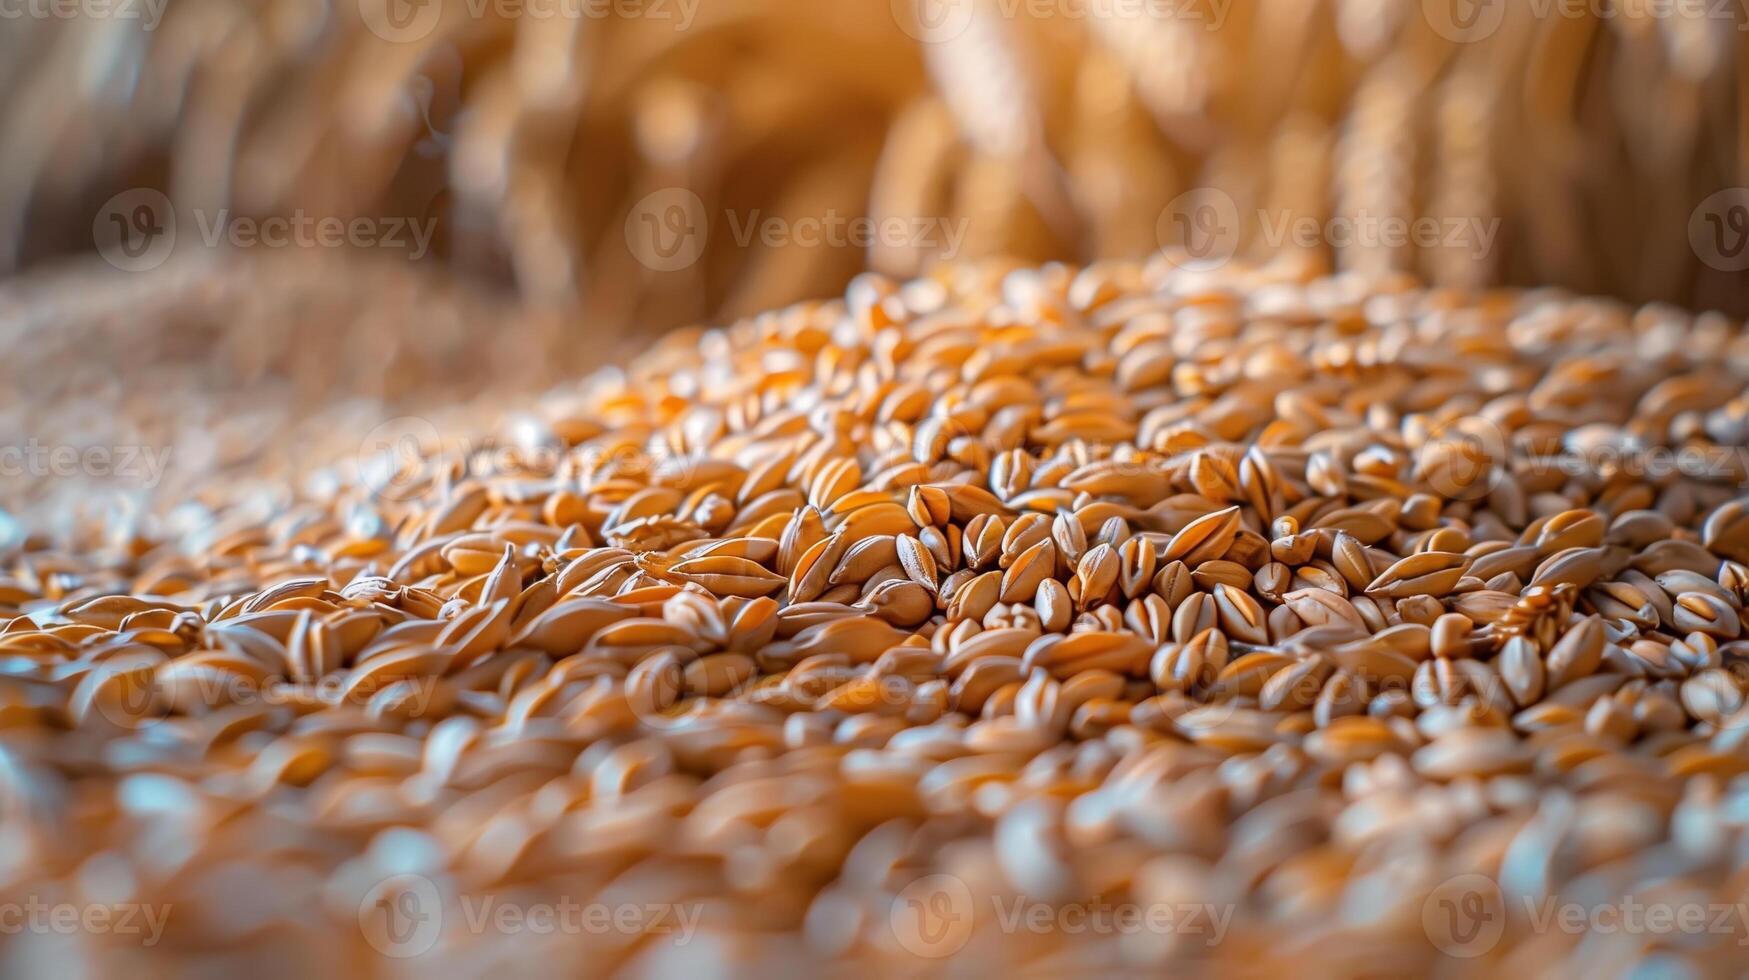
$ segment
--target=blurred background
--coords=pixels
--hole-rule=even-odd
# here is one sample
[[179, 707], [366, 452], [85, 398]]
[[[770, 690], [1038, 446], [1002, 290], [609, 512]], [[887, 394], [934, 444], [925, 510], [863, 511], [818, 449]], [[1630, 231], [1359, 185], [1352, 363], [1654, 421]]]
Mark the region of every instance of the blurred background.
[[945, 259], [1090, 260], [1162, 250], [1202, 263], [1266, 255], [1320, 270], [1404, 271], [1450, 286], [1531, 285], [1748, 313], [1749, 19], [1742, 0], [372, 0], [0, 0], [0, 342], [6, 350], [0, 424], [66, 442], [84, 428], [123, 427], [140, 441], [199, 445], [179, 460], [249, 460], [268, 430], [328, 425], [333, 410], [537, 390], [633, 352], [656, 333], [837, 293], [861, 269], [906, 277]]
[[[1284, 245], [1332, 268], [1395, 268], [1463, 286], [1507, 281], [1706, 306], [1742, 304], [1739, 270], [1714, 268], [1688, 244], [1691, 218], [1711, 194], [1745, 182], [1746, 18], [1738, 0], [713, 0], [6, 0], [0, 88], [0, 271], [19, 272], [91, 252], [105, 206], [131, 221], [137, 200], [111, 202], [122, 191], [153, 189], [183, 217], [179, 240], [199, 237], [193, 212], [235, 220], [285, 216], [430, 223], [430, 246], [404, 255], [582, 316], [591, 326], [657, 328], [728, 317], [835, 292], [862, 267], [908, 276], [936, 259], [999, 255], [1036, 260], [1131, 256], [1174, 242], [1183, 229], [1158, 218], [1184, 192], [1217, 187], [1237, 208], [1243, 250], [1280, 250], [1280, 224], [1304, 218], [1497, 220], [1493, 241], [1341, 241], [1290, 234]], [[666, 189], [702, 206], [707, 240], [692, 262], [646, 262], [626, 240], [642, 200]], [[765, 224], [842, 221], [843, 241], [765, 234]], [[849, 221], [867, 216], [872, 241], [852, 242]]]

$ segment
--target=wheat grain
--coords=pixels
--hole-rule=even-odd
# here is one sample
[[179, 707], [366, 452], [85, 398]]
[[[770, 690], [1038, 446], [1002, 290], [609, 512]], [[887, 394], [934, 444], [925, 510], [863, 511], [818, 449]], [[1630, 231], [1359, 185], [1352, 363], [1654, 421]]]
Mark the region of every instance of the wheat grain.
[[[511, 453], [428, 460], [445, 477], [410, 494], [373, 495], [354, 461], [340, 460], [324, 490], [263, 518], [240, 491], [214, 486], [207, 526], [113, 550], [34, 539], [5, 551], [0, 688], [9, 799], [33, 801], [0, 831], [28, 840], [35, 818], [126, 864], [140, 894], [175, 898], [178, 956], [202, 957], [226, 909], [188, 882], [245, 864], [262, 884], [321, 880], [342, 908], [275, 920], [296, 935], [358, 937], [358, 906], [414, 834], [424, 875], [471, 895], [572, 888], [597, 901], [700, 901], [708, 935], [755, 959], [798, 937], [855, 971], [913, 955], [889, 913], [911, 882], [931, 873], [1054, 908], [1104, 897], [1147, 900], [1195, 879], [1233, 902], [1232, 933], [1200, 951], [1150, 933], [1123, 945], [1053, 930], [985, 943], [991, 917], [978, 914], [964, 954], [1022, 966], [1082, 955], [1230, 965], [1287, 945], [1320, 965], [1341, 960], [1315, 938], [1336, 927], [1414, 968], [1437, 968], [1442, 953], [1419, 911], [1442, 879], [1473, 872], [1567, 888], [1589, 864], [1535, 866], [1531, 845], [1610, 858], [1627, 888], [1672, 876], [1708, 895], [1720, 880], [1657, 856], [1734, 835], [1745, 706], [1741, 492], [1729, 471], [1643, 479], [1623, 467], [1553, 468], [1546, 454], [1577, 445], [1698, 445], [1731, 420], [1749, 371], [1700, 320], [1659, 313], [1688, 343], [1638, 358], [1644, 324], [1623, 308], [1544, 294], [1470, 296], [1354, 277], [1314, 281], [1234, 264], [1215, 273], [1116, 262], [1088, 270], [955, 266], [914, 284], [862, 279], [843, 303], [811, 304], [659, 345], [624, 370], [554, 399], [532, 440], [554, 440], [557, 467]], [[23, 848], [8, 887], [49, 887], [73, 873], [53, 852]], [[1578, 955], [1572, 937], [1511, 935], [1484, 962]], [[1683, 951], [1698, 968], [1734, 963], [1735, 937], [1703, 935]], [[687, 952], [654, 936], [614, 935], [629, 964]], [[1384, 852], [1416, 856], [1398, 895], [1367, 869]], [[445, 927], [446, 956], [510, 946]], [[1380, 904], [1364, 925], [1338, 918], [1350, 889]], [[636, 447], [645, 463], [590, 455], [605, 446]], [[175, 841], [176, 868], [147, 849]], [[362, 937], [336, 956], [374, 957]]]

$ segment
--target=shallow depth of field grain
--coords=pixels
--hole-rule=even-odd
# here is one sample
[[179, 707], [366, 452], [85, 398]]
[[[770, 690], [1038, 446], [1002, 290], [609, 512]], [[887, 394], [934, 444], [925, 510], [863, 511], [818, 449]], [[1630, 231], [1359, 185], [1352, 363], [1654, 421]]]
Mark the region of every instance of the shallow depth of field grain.
[[[330, 432], [328, 464], [294, 474], [215, 481], [148, 515], [89, 516], [76, 539], [9, 526], [0, 574], [0, 900], [163, 909], [159, 941], [117, 931], [17, 932], [0, 947], [9, 972], [47, 966], [205, 975], [647, 975], [1267, 973], [1725, 976], [1742, 966], [1749, 758], [1749, 337], [1724, 318], [1554, 294], [1427, 289], [1396, 275], [1311, 278], [1287, 263], [1196, 272], [1162, 257], [1084, 268], [957, 264], [909, 283], [864, 275], [843, 296], [667, 337], [628, 365], [557, 389], [524, 412], [482, 398], [442, 424], [420, 417]], [[538, 930], [492, 914], [568, 904], [631, 912], [617, 927]], [[1701, 928], [1567, 929], [1564, 909], [1599, 920], [1649, 905], [1704, 917]], [[1093, 928], [1117, 908], [1150, 917], [1142, 928]]]

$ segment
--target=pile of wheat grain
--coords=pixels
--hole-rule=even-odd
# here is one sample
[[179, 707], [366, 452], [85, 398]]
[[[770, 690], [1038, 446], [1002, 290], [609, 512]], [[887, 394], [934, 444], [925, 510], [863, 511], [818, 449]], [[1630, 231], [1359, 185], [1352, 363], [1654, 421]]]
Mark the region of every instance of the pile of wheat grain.
[[[335, 436], [361, 447], [264, 500], [231, 480], [89, 545], [11, 534], [0, 574], [0, 903], [160, 913], [159, 931], [17, 929], [0, 948], [8, 967], [348, 973], [786, 973], [830, 963], [839, 971], [1304, 969], [1316, 973], [1535, 970], [1719, 975], [1741, 964], [1746, 842], [1749, 338], [1723, 319], [1542, 293], [1430, 290], [1398, 277], [1313, 278], [1267, 266], [1192, 273], [1160, 260], [1086, 267], [956, 266], [906, 284], [867, 275], [846, 296], [667, 338], [629, 366], [550, 393], [533, 412], [456, 429], [413, 418]], [[1564, 928], [1657, 906], [1703, 927]]]

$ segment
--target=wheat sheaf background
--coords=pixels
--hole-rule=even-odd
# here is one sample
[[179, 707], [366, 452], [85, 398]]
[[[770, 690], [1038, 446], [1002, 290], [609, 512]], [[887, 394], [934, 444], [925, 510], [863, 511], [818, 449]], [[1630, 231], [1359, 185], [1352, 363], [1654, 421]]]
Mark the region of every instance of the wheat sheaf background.
[[[877, 0], [137, 0], [138, 18], [13, 21], [0, 58], [0, 269], [90, 249], [90, 219], [114, 193], [141, 186], [162, 189], [180, 210], [437, 217], [444, 259], [542, 304], [579, 308], [598, 324], [665, 326], [732, 315], [835, 292], [861, 266], [905, 276], [942, 256], [946, 237], [857, 248], [737, 242], [726, 221], [843, 216], [964, 221], [956, 255], [1081, 260], [1142, 253], [1162, 245], [1161, 211], [1193, 188], [1217, 187], [1235, 201], [1248, 253], [1274, 246], [1256, 216], [1421, 216], [1500, 223], [1487, 248], [1315, 244], [1309, 258], [1335, 268], [1396, 268], [1463, 285], [1501, 281], [1716, 306], [1741, 301], [1736, 275], [1701, 262], [1688, 242], [1692, 216], [1709, 194], [1745, 182], [1746, 17], [1734, 0]], [[668, 187], [697, 193], [715, 232], [698, 262], [664, 273], [646, 268], [625, 244], [625, 221], [642, 198]]]
[[[1736, 0], [645, 0], [130, 0], [109, 17], [12, 17], [0, 32], [0, 274], [0, 307], [14, 343], [6, 421], [34, 433], [66, 428], [68, 414], [127, 420], [145, 439], [165, 424], [201, 432], [217, 459], [248, 454], [274, 410], [551, 383], [659, 332], [836, 293], [862, 268], [909, 276], [942, 259], [1086, 260], [1144, 254], [1218, 231], [1220, 251], [1338, 270], [1399, 270], [1451, 285], [1530, 284], [1744, 313], [1749, 234], [1749, 129], [1749, 19]], [[420, 256], [203, 247], [195, 225], [216, 215], [357, 217], [429, 223], [434, 239]], [[94, 256], [106, 207], [149, 190], [183, 219], [175, 255], [148, 275], [116, 271]], [[1430, 222], [1431, 235], [1406, 243], [1333, 231], [1385, 220]], [[639, 231], [693, 233], [680, 260], [639, 250]], [[795, 235], [860, 219], [898, 232], [859, 239]]]

